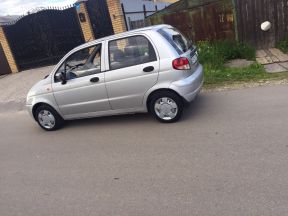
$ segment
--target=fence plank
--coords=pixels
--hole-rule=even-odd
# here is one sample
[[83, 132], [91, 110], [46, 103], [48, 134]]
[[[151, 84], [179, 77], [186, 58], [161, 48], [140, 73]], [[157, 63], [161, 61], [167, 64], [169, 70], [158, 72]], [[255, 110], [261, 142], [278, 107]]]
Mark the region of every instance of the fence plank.
[[[273, 47], [278, 42], [284, 38], [288, 33], [288, 1], [286, 0], [236, 0], [236, 6], [238, 29], [238, 36], [240, 41], [245, 41], [257, 47], [262, 48]], [[272, 24], [272, 28], [267, 32], [263, 32], [260, 28], [261, 23], [265, 21], [270, 21]]]

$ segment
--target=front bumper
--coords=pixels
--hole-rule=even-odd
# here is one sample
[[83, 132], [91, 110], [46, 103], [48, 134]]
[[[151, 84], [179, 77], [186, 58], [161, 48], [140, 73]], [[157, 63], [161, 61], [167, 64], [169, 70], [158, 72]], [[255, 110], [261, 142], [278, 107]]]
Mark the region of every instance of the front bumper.
[[184, 79], [171, 83], [170, 88], [174, 90], [180, 95], [188, 102], [192, 102], [199, 93], [201, 91], [204, 81], [204, 76], [203, 67], [200, 63], [199, 65], [194, 73], [190, 76]]
[[31, 117], [34, 119], [33, 112], [33, 106], [31, 105], [27, 105], [26, 103], [26, 108]]

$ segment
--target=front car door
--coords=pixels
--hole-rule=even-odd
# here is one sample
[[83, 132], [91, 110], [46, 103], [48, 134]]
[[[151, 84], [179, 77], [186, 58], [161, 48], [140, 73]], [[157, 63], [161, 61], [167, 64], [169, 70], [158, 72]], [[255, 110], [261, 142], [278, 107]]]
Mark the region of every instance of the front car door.
[[[99, 112], [111, 110], [105, 85], [103, 69], [104, 61], [101, 57], [103, 53], [103, 48], [102, 43], [90, 47], [82, 49], [69, 56], [55, 74], [53, 86], [54, 96], [61, 112], [66, 119], [74, 118], [89, 117], [95, 116]], [[58, 79], [60, 73], [64, 73], [66, 77], [67, 83], [63, 83]]]
[[109, 70], [105, 72], [105, 76], [106, 86], [110, 103], [113, 110], [130, 109], [135, 109], [143, 107], [143, 100], [145, 93], [157, 83], [159, 70], [159, 64], [157, 52], [150, 40], [145, 35], [136, 35], [134, 36], [107, 41], [108, 55], [108, 60], [105, 64], [109, 64]]

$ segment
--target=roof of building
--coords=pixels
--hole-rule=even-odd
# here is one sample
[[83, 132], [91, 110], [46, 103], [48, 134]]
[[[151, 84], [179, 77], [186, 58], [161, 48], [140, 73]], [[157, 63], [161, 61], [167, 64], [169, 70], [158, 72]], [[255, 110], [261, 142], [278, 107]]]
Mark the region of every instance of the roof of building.
[[0, 26], [10, 24], [8, 23], [12, 23], [18, 19], [20, 17], [17, 15], [12, 15], [10, 16], [0, 16]]

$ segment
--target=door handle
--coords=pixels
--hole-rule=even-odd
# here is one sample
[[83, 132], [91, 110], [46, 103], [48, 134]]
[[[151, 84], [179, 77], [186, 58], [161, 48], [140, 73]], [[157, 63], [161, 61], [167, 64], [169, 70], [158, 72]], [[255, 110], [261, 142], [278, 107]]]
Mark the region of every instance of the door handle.
[[93, 77], [95, 78], [91, 78], [90, 81], [90, 82], [95, 83], [99, 82], [100, 78], [99, 80], [99, 77]]
[[154, 67], [153, 66], [150, 66], [146, 67], [142, 70], [145, 72], [150, 72], [154, 71]]

